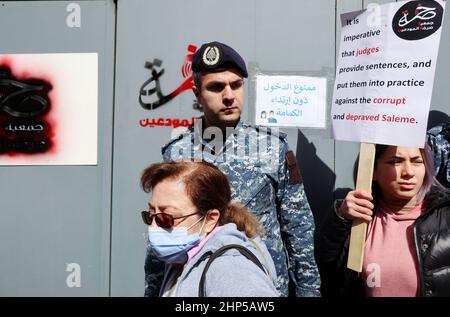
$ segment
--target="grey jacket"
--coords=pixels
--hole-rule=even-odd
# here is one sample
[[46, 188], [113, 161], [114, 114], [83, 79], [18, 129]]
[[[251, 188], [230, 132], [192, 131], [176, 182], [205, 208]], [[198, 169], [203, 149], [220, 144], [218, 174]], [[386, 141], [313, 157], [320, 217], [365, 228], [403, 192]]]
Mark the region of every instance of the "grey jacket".
[[237, 249], [230, 249], [213, 261], [206, 275], [205, 284], [205, 297], [275, 297], [279, 295], [274, 285], [277, 277], [274, 264], [266, 247], [259, 237], [252, 239], [247, 238], [245, 234], [237, 230], [235, 223], [230, 223], [225, 225], [207, 241], [200, 251], [184, 265], [176, 265], [166, 266], [165, 274], [160, 295], [164, 297], [197, 297], [200, 279], [209, 257], [203, 256], [209, 252], [213, 252], [223, 246], [230, 244], [237, 244], [245, 247], [257, 257], [266, 269], [268, 275], [256, 265], [245, 257]]

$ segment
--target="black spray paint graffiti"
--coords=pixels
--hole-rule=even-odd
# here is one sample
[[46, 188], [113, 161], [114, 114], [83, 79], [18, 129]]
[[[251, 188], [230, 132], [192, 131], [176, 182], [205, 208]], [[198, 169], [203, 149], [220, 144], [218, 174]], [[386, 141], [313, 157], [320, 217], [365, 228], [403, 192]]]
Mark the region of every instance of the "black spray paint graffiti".
[[[192, 79], [192, 71], [191, 67], [193, 54], [196, 50], [196, 45], [189, 44], [187, 48], [188, 53], [182, 66], [181, 71], [182, 75], [185, 79], [179, 87], [167, 95], [163, 94], [160, 83], [160, 79], [164, 73], [164, 69], [161, 67], [163, 60], [154, 58], [153, 62], [145, 62], [145, 68], [150, 70], [151, 77], [143, 83], [140, 88], [139, 101], [140, 105], [145, 109], [149, 110], [153, 110], [167, 103], [181, 93], [181, 92], [192, 89], [193, 84]], [[194, 100], [193, 108], [201, 111], [201, 106]], [[155, 93], [156, 95], [156, 101], [155, 98]]]
[[50, 141], [51, 127], [44, 118], [50, 109], [50, 101], [48, 94], [52, 87], [48, 82], [38, 79], [33, 79], [21, 80], [13, 76], [9, 66], [0, 66], [0, 154], [11, 153], [29, 153], [27, 154], [47, 152], [52, 145]]
[[49, 101], [47, 95], [48, 92], [51, 88], [42, 83], [29, 83], [12, 79], [12, 76], [9, 68], [2, 68], [0, 71], [0, 110], [5, 112], [14, 117], [33, 117], [44, 113], [48, 109]]

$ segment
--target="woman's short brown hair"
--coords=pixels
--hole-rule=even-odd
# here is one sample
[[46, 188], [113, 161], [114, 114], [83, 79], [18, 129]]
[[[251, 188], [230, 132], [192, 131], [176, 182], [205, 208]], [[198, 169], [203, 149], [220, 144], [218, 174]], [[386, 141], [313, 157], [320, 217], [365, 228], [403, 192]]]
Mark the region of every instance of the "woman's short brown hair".
[[209, 210], [216, 209], [220, 211], [219, 225], [231, 222], [236, 224], [238, 229], [245, 232], [248, 237], [252, 237], [257, 234], [261, 233], [261, 228], [255, 216], [249, 212], [245, 206], [231, 201], [231, 189], [227, 177], [217, 167], [210, 163], [203, 161], [198, 162], [190, 161], [173, 161], [169, 162], [153, 164], [144, 170], [141, 177], [141, 186], [145, 192], [150, 193], [155, 186], [164, 180], [180, 180], [184, 183], [186, 193], [201, 214], [205, 215]]

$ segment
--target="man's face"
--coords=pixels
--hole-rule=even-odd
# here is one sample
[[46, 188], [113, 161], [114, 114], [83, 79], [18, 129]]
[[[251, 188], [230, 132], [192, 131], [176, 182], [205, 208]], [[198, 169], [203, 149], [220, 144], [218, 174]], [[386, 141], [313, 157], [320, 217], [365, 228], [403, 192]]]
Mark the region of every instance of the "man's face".
[[233, 126], [237, 123], [241, 114], [243, 106], [244, 98], [243, 78], [237, 70], [231, 69], [222, 72], [206, 73], [201, 76], [201, 90], [194, 86], [194, 92], [199, 103], [203, 105], [206, 122], [206, 126], [216, 126], [222, 128]]

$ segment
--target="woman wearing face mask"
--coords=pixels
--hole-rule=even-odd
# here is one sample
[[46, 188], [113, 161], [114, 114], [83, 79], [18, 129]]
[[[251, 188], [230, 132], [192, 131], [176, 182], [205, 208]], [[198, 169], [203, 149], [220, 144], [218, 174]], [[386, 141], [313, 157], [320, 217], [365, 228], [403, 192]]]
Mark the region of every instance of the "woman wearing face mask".
[[[334, 207], [321, 231], [317, 252], [322, 274], [322, 295], [327, 296], [408, 297], [423, 296], [450, 296], [450, 195], [434, 178], [433, 158], [428, 147], [424, 149], [381, 145], [376, 145], [375, 163], [373, 176], [372, 195], [362, 190], [350, 191], [344, 200], [336, 200]], [[362, 272], [359, 274], [346, 268], [348, 255], [348, 240], [353, 219], [363, 219], [369, 223], [366, 238]]]
[[263, 268], [259, 267], [236, 249], [228, 249], [211, 263], [202, 283], [205, 297], [233, 297], [278, 296], [275, 286], [276, 276], [274, 264], [265, 246], [259, 237], [260, 228], [257, 220], [244, 206], [231, 202], [231, 192], [226, 176], [214, 165], [204, 162], [170, 162], [154, 164], [144, 170], [141, 179], [143, 191], [152, 193], [148, 211], [142, 211], [144, 222], [148, 225], [149, 245], [154, 256], [165, 263], [165, 274], [159, 296], [170, 297], [185, 297], [199, 296], [200, 280], [206, 264], [212, 253], [222, 247], [231, 244], [245, 247], [249, 251], [258, 259]]

